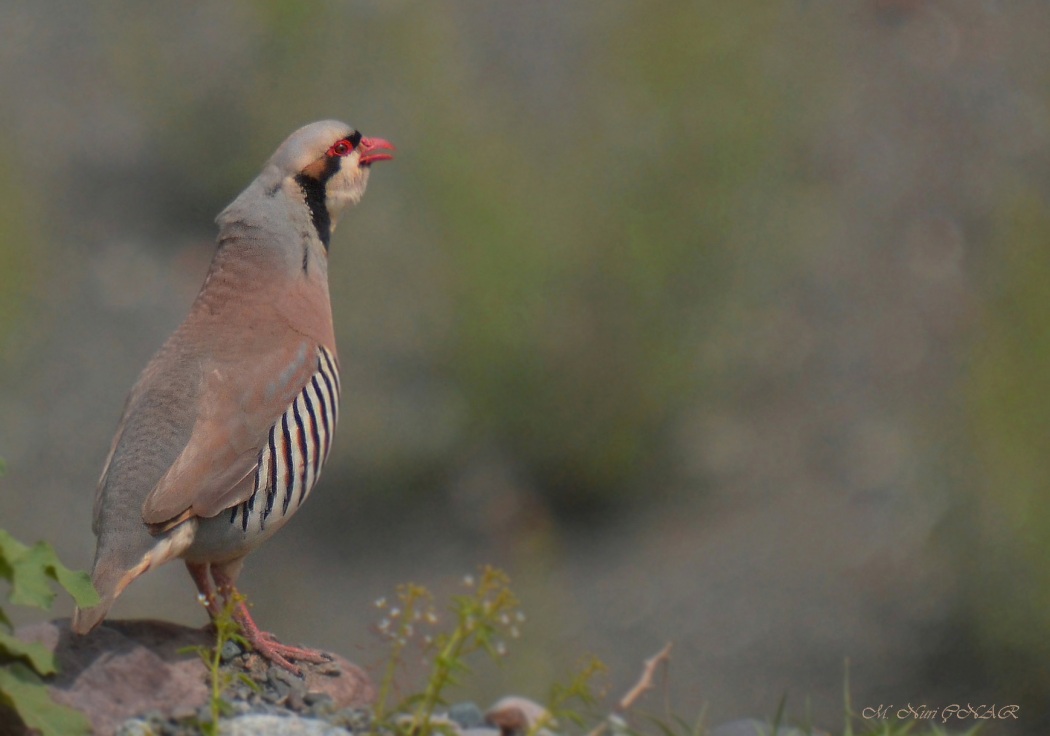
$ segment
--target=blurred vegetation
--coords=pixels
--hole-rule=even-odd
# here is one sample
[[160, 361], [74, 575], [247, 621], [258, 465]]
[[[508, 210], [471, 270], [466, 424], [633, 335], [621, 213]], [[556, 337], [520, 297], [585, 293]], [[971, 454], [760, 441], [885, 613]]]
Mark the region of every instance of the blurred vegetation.
[[412, 47], [430, 50], [427, 71], [445, 76], [425, 83], [442, 90], [466, 79], [472, 92], [438, 105], [427, 124], [439, 137], [418, 150], [420, 198], [442, 239], [445, 273], [455, 318], [438, 360], [470, 409], [465, 445], [496, 442], [506, 449], [553, 508], [563, 515], [606, 505], [628, 496], [650, 498], [667, 465], [668, 426], [722, 379], [701, 356], [728, 301], [743, 298], [738, 259], [741, 247], [752, 249], [746, 260], [765, 257], [766, 246], [732, 224], [736, 216], [756, 209], [756, 185], [764, 179], [782, 179], [797, 129], [791, 125], [799, 90], [766, 73], [772, 60], [756, 49], [776, 49], [785, 30], [783, 7], [764, 2], [736, 12], [703, 3], [677, 6], [660, 14], [636, 6], [619, 16], [567, 77], [581, 99], [535, 111], [506, 96], [506, 71], [497, 67], [482, 77], [453, 52], [465, 43], [455, 35], [470, 31], [437, 17], [419, 26]]
[[[45, 736], [73, 736], [90, 732], [90, 724], [84, 715], [73, 709], [52, 700], [43, 678], [58, 673], [58, 665], [54, 653], [41, 642], [24, 642], [14, 635], [12, 625], [4, 609], [0, 606], [0, 705], [13, 709], [26, 726]], [[62, 564], [49, 544], [41, 541], [30, 547], [17, 540], [4, 529], [0, 529], [0, 578], [9, 589], [4, 597], [12, 604], [50, 610], [55, 597], [53, 586], [57, 585], [72, 596], [79, 606], [97, 605], [99, 598], [86, 573], [68, 569]]]
[[[434, 187], [443, 195], [438, 207], [452, 248], [453, 291], [459, 316], [450, 353], [464, 358], [452, 371], [475, 413], [477, 435], [498, 438], [512, 448], [552, 503], [567, 511], [652, 484], [667, 439], [662, 429], [709, 379], [696, 354], [709, 330], [702, 315], [724, 299], [730, 267], [726, 216], [739, 196], [739, 186], [766, 165], [775, 102], [747, 71], [747, 48], [716, 48], [722, 31], [701, 6], [651, 17], [642, 10], [628, 15], [589, 61], [608, 77], [603, 85], [619, 89], [618, 110], [599, 104], [582, 113], [568, 134], [528, 115], [512, 128], [521, 135], [484, 142], [485, 169], [455, 151], [429, 167], [459, 180], [457, 189]], [[722, 95], [700, 103], [704, 82], [729, 76]], [[672, 70], [691, 69], [677, 79]]]
[[986, 285], [989, 294], [974, 347], [970, 381], [972, 416], [970, 431], [977, 455], [979, 474], [975, 485], [967, 559], [976, 575], [968, 580], [967, 602], [974, 616], [982, 649], [995, 668], [996, 676], [1008, 682], [1010, 691], [1040, 698], [1050, 689], [1050, 671], [1044, 666], [1050, 655], [1050, 626], [1045, 618], [1050, 605], [1050, 519], [1044, 511], [1050, 494], [1050, 331], [1047, 284], [1050, 280], [1050, 214], [1045, 197], [1026, 187], [1007, 196], [996, 223], [995, 250], [1003, 260]]

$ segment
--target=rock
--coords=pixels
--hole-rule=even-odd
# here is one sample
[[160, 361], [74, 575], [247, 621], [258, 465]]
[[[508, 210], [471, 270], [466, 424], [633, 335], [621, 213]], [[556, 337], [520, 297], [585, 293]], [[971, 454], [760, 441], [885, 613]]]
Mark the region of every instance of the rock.
[[235, 641], [226, 641], [220, 654], [221, 663], [225, 664], [244, 653], [242, 649]]
[[[71, 632], [68, 619], [25, 626], [15, 633], [20, 639], [44, 643], [56, 656], [60, 673], [49, 680], [49, 690], [54, 700], [87, 714], [96, 736], [111, 736], [127, 721], [134, 718], [136, 723], [185, 718], [187, 713], [196, 713], [208, 702], [207, 670], [196, 653], [183, 651], [188, 647], [213, 645], [214, 635], [209, 629], [194, 629], [166, 622], [146, 620], [107, 621], [89, 635], [79, 636]], [[284, 694], [275, 699], [271, 693], [262, 697], [263, 704], [285, 699], [293, 689], [300, 693], [300, 703], [310, 694], [316, 701], [328, 697], [333, 710], [357, 708], [372, 703], [376, 692], [364, 671], [336, 654], [331, 662], [320, 665], [303, 664], [304, 678], [296, 678], [280, 670], [273, 674], [268, 662], [252, 652], [232, 657], [227, 667], [236, 673], [243, 672], [259, 683], [271, 683]], [[14, 713], [0, 708], [0, 734], [18, 734], [23, 730]], [[134, 724], [126, 724], [124, 733], [136, 733]], [[233, 697], [236, 685], [230, 688], [228, 697]], [[330, 733], [318, 731], [302, 731], [302, 733]], [[329, 732], [345, 734], [343, 729]]]
[[[556, 726], [555, 722], [545, 708], [537, 703], [526, 698], [515, 696], [509, 696], [501, 699], [490, 708], [485, 715], [485, 722], [498, 728], [503, 736], [515, 736], [533, 731], [538, 722], [546, 726]], [[544, 732], [547, 728], [541, 728], [540, 733]]]
[[49, 690], [54, 701], [81, 711], [88, 715], [96, 734], [112, 734], [120, 723], [131, 717], [153, 710], [165, 711], [175, 705], [197, 708], [207, 697], [203, 665], [195, 654], [179, 654], [178, 649], [189, 646], [208, 645], [212, 640], [208, 633], [168, 623], [149, 621], [108, 622], [88, 636], [77, 636], [70, 631], [68, 619], [54, 622], [44, 622], [21, 628], [16, 633], [22, 640], [39, 642], [55, 653], [59, 672], [49, 683]]
[[479, 728], [484, 725], [484, 715], [475, 703], [471, 702], [453, 704], [449, 709], [448, 713], [448, 717], [455, 722], [460, 729], [470, 729]]
[[346, 736], [352, 732], [343, 728], [337, 727], [317, 719], [297, 717], [285, 717], [273, 715], [261, 715], [251, 714], [221, 721], [219, 729], [221, 736]]
[[121, 725], [117, 731], [115, 736], [154, 736], [155, 732], [147, 720], [130, 720]]

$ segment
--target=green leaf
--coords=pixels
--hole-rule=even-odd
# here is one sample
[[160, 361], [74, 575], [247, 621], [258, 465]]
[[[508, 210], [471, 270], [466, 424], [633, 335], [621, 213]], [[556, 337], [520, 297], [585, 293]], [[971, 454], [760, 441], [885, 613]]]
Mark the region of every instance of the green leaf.
[[51, 546], [42, 541], [31, 547], [27, 547], [16, 540], [4, 530], [0, 530], [0, 557], [6, 558], [7, 578], [13, 583], [10, 598], [12, 603], [49, 609], [55, 596], [50, 582], [58, 582], [74, 599], [78, 606], [91, 607], [100, 601], [86, 573], [73, 571], [62, 564]]
[[41, 675], [47, 675], [54, 674], [57, 670], [53, 653], [42, 644], [35, 642], [25, 642], [8, 633], [0, 632], [0, 654], [8, 657], [25, 659]]
[[85, 571], [74, 571], [61, 564], [56, 557], [52, 572], [54, 577], [62, 588], [72, 597], [77, 605], [83, 608], [90, 608], [100, 603], [100, 598], [92, 583], [90, 576]]
[[15, 710], [27, 727], [39, 731], [42, 736], [75, 736], [91, 734], [91, 724], [83, 714], [53, 701], [39, 676], [23, 664], [17, 662], [0, 668], [0, 700]]
[[23, 544], [12, 537], [9, 533], [0, 528], [0, 577], [12, 582], [14, 572], [9, 561], [14, 559], [23, 555], [28, 548]]
[[1, 607], [0, 610], [0, 631], [5, 630], [9, 631], [13, 630], [13, 626], [10, 620], [5, 613]]
[[262, 693], [262, 685], [244, 673], [237, 673], [237, 680], [257, 693]]

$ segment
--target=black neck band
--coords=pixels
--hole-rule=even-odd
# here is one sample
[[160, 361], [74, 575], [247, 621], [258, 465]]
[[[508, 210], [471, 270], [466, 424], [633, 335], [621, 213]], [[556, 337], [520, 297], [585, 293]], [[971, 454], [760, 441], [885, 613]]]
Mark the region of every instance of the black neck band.
[[327, 251], [329, 247], [331, 228], [331, 219], [326, 204], [326, 181], [328, 177], [323, 181], [304, 174], [300, 174], [294, 178], [304, 193], [306, 203], [310, 211], [311, 219], [320, 240]]

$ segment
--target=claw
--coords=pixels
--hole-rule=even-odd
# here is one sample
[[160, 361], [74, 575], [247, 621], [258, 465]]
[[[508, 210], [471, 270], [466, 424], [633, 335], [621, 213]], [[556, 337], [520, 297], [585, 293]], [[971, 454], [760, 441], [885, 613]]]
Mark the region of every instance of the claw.
[[330, 657], [324, 653], [316, 650], [282, 644], [276, 640], [272, 634], [255, 629], [254, 636], [247, 634], [246, 626], [246, 637], [255, 652], [271, 662], [301, 677], [302, 673], [301, 668], [293, 664], [292, 660], [317, 664], [326, 663], [332, 661]]
[[[287, 645], [278, 642], [273, 634], [260, 630], [254, 621], [244, 600], [237, 592], [232, 580], [223, 573], [212, 568], [212, 575], [218, 588], [218, 592], [228, 601], [234, 598], [237, 600], [233, 613], [233, 617], [240, 627], [243, 635], [254, 651], [267, 660], [285, 669], [299, 677], [303, 676], [302, 669], [294, 664], [292, 660], [317, 664], [333, 661], [330, 656], [317, 650]], [[194, 579], [198, 580], [198, 575], [194, 575]], [[209, 614], [213, 610], [209, 606]]]

